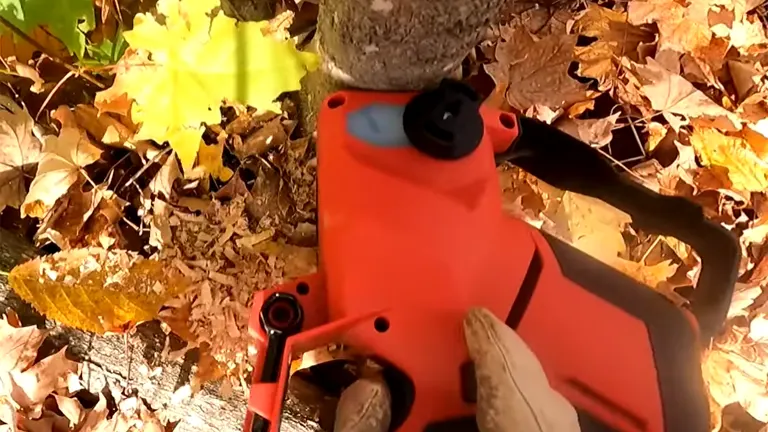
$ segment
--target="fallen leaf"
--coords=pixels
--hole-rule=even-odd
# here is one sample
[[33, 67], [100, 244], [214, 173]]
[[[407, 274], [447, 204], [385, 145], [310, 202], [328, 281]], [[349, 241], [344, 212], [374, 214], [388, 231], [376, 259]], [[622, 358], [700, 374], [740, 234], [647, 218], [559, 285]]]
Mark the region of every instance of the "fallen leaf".
[[[162, 304], [167, 300], [187, 288], [188, 282], [176, 269], [156, 260], [145, 259], [134, 253], [120, 250], [105, 251], [99, 248], [87, 248], [67, 251], [29, 261], [14, 268], [9, 275], [9, 283], [16, 293], [40, 312], [66, 325], [102, 334], [106, 331], [114, 331], [128, 323], [137, 323], [154, 318]], [[163, 291], [152, 288], [159, 283]]]
[[17, 61], [15, 57], [12, 57], [6, 60], [9, 66], [13, 67], [20, 76], [30, 79], [34, 83], [30, 88], [30, 90], [35, 93], [40, 93], [44, 91], [44, 87], [45, 81], [40, 76], [39, 72], [34, 68], [26, 64]]
[[74, 128], [64, 127], [58, 136], [47, 136], [43, 138], [43, 152], [38, 167], [36, 176], [21, 207], [21, 217], [31, 216], [41, 218], [48, 212], [55, 203], [80, 177], [82, 168], [98, 160], [101, 156], [102, 151], [91, 143], [85, 134]]
[[600, 90], [606, 90], [612, 87], [618, 68], [618, 59], [624, 56], [637, 61], [637, 49], [640, 44], [654, 42], [655, 38], [651, 31], [627, 23], [627, 14], [609, 9], [590, 3], [587, 8], [576, 20], [573, 26], [573, 31], [577, 34], [598, 39], [588, 45], [575, 47], [575, 58], [580, 64], [578, 74], [585, 77], [597, 78]]
[[741, 137], [725, 135], [715, 129], [695, 127], [689, 141], [705, 166], [718, 165], [728, 169], [728, 177], [732, 182], [734, 189], [745, 191], [763, 191], [768, 189], [768, 163], [761, 160]]
[[24, 371], [11, 371], [11, 377], [14, 387], [12, 391], [12, 398], [24, 409], [30, 409], [42, 403], [48, 395], [57, 389], [66, 388], [71, 375], [77, 375], [78, 367], [77, 363], [66, 358], [65, 354], [66, 348], [62, 348], [57, 353], [45, 358]]
[[732, 131], [741, 129], [741, 122], [738, 116], [721, 107], [679, 75], [670, 72], [653, 59], [647, 59], [648, 65], [634, 64], [635, 69], [641, 79], [645, 81], [641, 89], [643, 93], [650, 101], [653, 109], [661, 111], [664, 116], [674, 127], [676, 123], [680, 124], [679, 120], [673, 119], [672, 114], [678, 114], [687, 118], [697, 118], [701, 117], [718, 121], [717, 126], [721, 130]]
[[730, 44], [738, 49], [744, 54], [750, 54], [753, 47], [758, 47], [763, 46], [768, 43], [764, 26], [759, 19], [749, 20], [746, 16], [743, 19], [735, 21], [729, 26], [722, 24], [717, 24], [711, 28], [712, 32], [718, 36], [730, 39]]
[[217, 380], [224, 376], [225, 371], [217, 360], [211, 355], [210, 348], [210, 344], [204, 342], [200, 347], [200, 357], [198, 361], [198, 367], [196, 372], [190, 379], [191, 390], [195, 393], [199, 391], [205, 383]]
[[744, 316], [748, 315], [747, 308], [753, 304], [756, 298], [762, 294], [762, 288], [759, 286], [754, 286], [750, 287], [744, 284], [737, 283], [727, 316], [728, 320], [737, 316]]
[[47, 214], [36, 236], [38, 242], [52, 241], [63, 250], [69, 249], [79, 244], [82, 230], [86, 223], [98, 206], [106, 189], [106, 185], [98, 186], [86, 192], [82, 191], [82, 181], [80, 187], [74, 188], [57, 202], [55, 209]]
[[671, 0], [634, 0], [628, 3], [627, 9], [629, 22], [635, 25], [655, 23], [659, 26], [659, 50], [668, 49], [681, 53], [690, 52], [708, 44], [712, 36], [708, 18], [709, 0], [694, 0], [686, 4]]
[[48, 30], [43, 27], [39, 26], [24, 32], [32, 40], [36, 42], [36, 45], [31, 44], [27, 39], [20, 37], [14, 33], [5, 31], [0, 34], [0, 57], [5, 58], [14, 57], [21, 62], [26, 62], [33, 59], [40, 51], [40, 47], [44, 48], [45, 53], [55, 58], [66, 58], [70, 56], [70, 52], [67, 47]]
[[10, 325], [5, 317], [0, 317], [0, 372], [9, 372], [13, 370], [18, 370], [22, 371], [32, 364], [37, 354], [38, 349], [47, 335], [47, 331], [41, 330], [34, 326], [16, 328]]
[[737, 96], [740, 101], [742, 101], [748, 96], [750, 91], [759, 83], [761, 78], [764, 74], [759, 72], [753, 65], [747, 63], [730, 60], [727, 63], [730, 74], [737, 92]]
[[46, 1], [32, 0], [20, 0], [10, 7], [0, 7], [0, 14], [23, 31], [28, 31], [39, 26], [44, 26], [73, 53], [82, 58], [85, 47], [85, 32], [92, 30], [95, 25], [92, 0], [66, 0], [52, 4]]
[[181, 174], [175, 155], [171, 154], [167, 158], [164, 164], [151, 181], [149, 187], [152, 192], [157, 195], [163, 195], [169, 200], [172, 196], [174, 182], [181, 177]]
[[95, 406], [84, 414], [82, 422], [78, 426], [78, 432], [106, 432], [111, 429], [104, 427], [107, 420], [108, 410], [106, 397], [99, 391], [98, 396], [99, 400]]
[[510, 34], [503, 34], [504, 40], [499, 43], [496, 49], [496, 62], [485, 65], [486, 72], [492, 76], [497, 85], [508, 85], [506, 96], [508, 102], [516, 109], [524, 111], [535, 105], [543, 105], [555, 110], [588, 99], [586, 86], [568, 76], [568, 68], [574, 57], [574, 49], [577, 39], [577, 35], [552, 35], [537, 41], [522, 27], [514, 29], [505, 29]]
[[582, 141], [594, 147], [601, 147], [610, 143], [612, 138], [612, 131], [618, 118], [621, 113], [617, 113], [601, 119], [574, 119], [568, 118], [557, 121], [555, 125], [557, 128]]
[[226, 136], [223, 132], [219, 137], [217, 144], [209, 145], [201, 144], [198, 155], [198, 166], [189, 174], [188, 178], [196, 178], [208, 175], [212, 176], [222, 181], [227, 181], [233, 176], [233, 172], [230, 168], [223, 166], [223, 156], [224, 144], [226, 140]]
[[654, 265], [648, 265], [644, 264], [617, 258], [611, 265], [613, 267], [636, 280], [652, 288], [657, 288], [660, 284], [668, 279], [676, 272], [678, 265], [673, 264], [671, 260], [663, 261]]
[[69, 421], [71, 426], [79, 425], [85, 413], [82, 406], [77, 399], [62, 396], [53, 394], [59, 409]]
[[575, 247], [607, 263], [611, 263], [626, 252], [626, 246], [621, 233], [625, 225], [631, 222], [631, 218], [626, 214], [597, 199], [566, 191], [562, 198], [562, 206], [567, 216], [568, 230], [571, 236], [570, 242]]
[[24, 178], [30, 170], [41, 158], [42, 145], [32, 132], [35, 123], [29, 114], [8, 98], [0, 98], [0, 122], [0, 212], [7, 206], [17, 208], [23, 203], [27, 193], [25, 187]]
[[[318, 63], [316, 54], [297, 52], [293, 40], [280, 40], [262, 35], [266, 22], [239, 22], [216, 10], [210, 18], [209, 12], [219, 5], [218, 1], [167, 0], [161, 3], [158, 12], [163, 15], [162, 25], [150, 14], [139, 14], [135, 16], [133, 29], [123, 34], [133, 50], [144, 50], [152, 55], [142, 57], [142, 65], [135, 65], [119, 73], [106, 99], [116, 100], [123, 93], [133, 99], [131, 118], [142, 125], [137, 135], [138, 139], [152, 139], [158, 142], [168, 142], [179, 155], [184, 172], [192, 170], [202, 134], [201, 123], [216, 124], [222, 122], [219, 108], [223, 99], [246, 103], [260, 109], [280, 109], [273, 101], [282, 93], [299, 89], [301, 79], [307, 71], [315, 68]], [[239, 40], [248, 40], [247, 52], [243, 54]], [[175, 97], [167, 97], [170, 91]]]
[[266, 152], [270, 148], [278, 147], [285, 144], [289, 138], [282, 124], [282, 118], [276, 117], [266, 123], [260, 128], [247, 136], [244, 140], [235, 141], [234, 150], [235, 155], [241, 160], [245, 159], [251, 156], [259, 156]]

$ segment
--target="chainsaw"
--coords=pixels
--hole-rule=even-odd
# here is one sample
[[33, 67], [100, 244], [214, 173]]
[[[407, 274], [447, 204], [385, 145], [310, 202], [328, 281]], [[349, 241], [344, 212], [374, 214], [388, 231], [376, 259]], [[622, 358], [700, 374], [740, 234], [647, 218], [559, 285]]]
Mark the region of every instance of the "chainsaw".
[[[418, 93], [341, 91], [326, 98], [319, 113], [317, 146], [319, 271], [254, 295], [250, 326], [258, 347], [245, 430], [278, 431], [292, 359], [307, 351], [334, 343], [353, 347], [383, 365], [393, 400], [391, 431], [476, 431], [474, 377], [462, 333], [462, 320], [470, 307], [486, 307], [522, 337], [540, 361], [552, 387], [575, 406], [582, 431], [709, 431], [708, 403], [701, 372], [701, 351], [718, 332], [726, 317], [737, 275], [740, 251], [736, 238], [721, 226], [706, 220], [700, 207], [681, 197], [660, 195], [618, 174], [609, 160], [596, 149], [543, 122], [484, 106], [476, 93], [464, 83], [446, 80], [438, 88]], [[504, 213], [496, 166], [506, 160], [557, 188], [597, 198], [631, 216], [633, 225], [645, 232], [674, 237], [692, 246], [703, 263], [698, 282], [686, 306], [680, 308], [657, 292], [550, 235]]]

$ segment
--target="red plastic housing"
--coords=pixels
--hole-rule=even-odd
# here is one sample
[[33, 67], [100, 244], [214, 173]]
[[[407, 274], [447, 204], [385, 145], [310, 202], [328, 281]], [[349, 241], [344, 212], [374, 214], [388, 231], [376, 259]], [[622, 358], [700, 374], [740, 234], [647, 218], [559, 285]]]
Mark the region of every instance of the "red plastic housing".
[[[580, 409], [617, 431], [666, 431], [654, 353], [645, 322], [565, 277], [546, 237], [523, 222], [503, 215], [494, 152], [504, 150], [518, 134], [513, 115], [483, 108], [486, 133], [480, 146], [469, 156], [455, 161], [436, 160], [409, 146], [382, 147], [365, 142], [348, 133], [348, 116], [372, 104], [403, 106], [414, 94], [340, 92], [327, 99], [319, 115], [318, 153], [320, 272], [273, 289], [296, 294], [305, 310], [304, 330], [287, 341], [278, 384], [253, 383], [248, 408], [271, 421], [271, 430], [278, 430], [291, 356], [333, 342], [346, 344], [385, 360], [409, 376], [415, 387], [415, 399], [399, 431], [423, 431], [428, 424], [472, 415], [476, 406], [461, 399], [460, 366], [468, 361], [461, 321], [469, 307], [483, 306], [507, 321], [533, 264], [538, 268], [516, 329], [537, 355], [553, 386]], [[267, 341], [257, 319], [260, 305], [273, 291], [256, 293], [250, 327], [261, 345]], [[297, 295], [296, 285], [303, 280], [310, 285], [309, 294]], [[379, 332], [373, 324], [378, 317], [389, 323], [387, 331]]]

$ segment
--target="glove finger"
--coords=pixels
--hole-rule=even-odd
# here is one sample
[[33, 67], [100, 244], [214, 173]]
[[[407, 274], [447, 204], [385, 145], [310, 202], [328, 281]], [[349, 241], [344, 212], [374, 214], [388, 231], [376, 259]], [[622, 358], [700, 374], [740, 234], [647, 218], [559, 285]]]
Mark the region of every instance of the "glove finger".
[[483, 432], [535, 431], [540, 432], [563, 432], [580, 431], [578, 420], [575, 410], [563, 396], [551, 388], [540, 364], [533, 353], [518, 335], [486, 309], [472, 309], [464, 320], [464, 330], [470, 356], [474, 363], [477, 380], [477, 418], [479, 429]]
[[336, 411], [334, 426], [334, 432], [386, 432], [389, 428], [391, 417], [391, 396], [385, 382], [380, 379], [363, 378], [356, 381], [342, 393]]

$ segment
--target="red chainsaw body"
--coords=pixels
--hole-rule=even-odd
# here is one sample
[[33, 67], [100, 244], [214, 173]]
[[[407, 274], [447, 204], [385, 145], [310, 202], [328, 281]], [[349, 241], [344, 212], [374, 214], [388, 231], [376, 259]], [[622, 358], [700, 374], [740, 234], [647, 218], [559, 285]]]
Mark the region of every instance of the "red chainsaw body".
[[[486, 137], [471, 155], [452, 162], [431, 158], [405, 143], [373, 144], [349, 132], [349, 116], [374, 105], [389, 110], [406, 104], [413, 94], [375, 94], [375, 100], [363, 92], [339, 92], [327, 100], [319, 114], [318, 181], [320, 272], [273, 289], [297, 295], [305, 312], [304, 331], [287, 339], [279, 381], [271, 384], [254, 382], [248, 408], [272, 422], [272, 430], [278, 430], [290, 359], [303, 352], [332, 342], [346, 344], [387, 362], [409, 377], [414, 386], [413, 402], [396, 431], [420, 431], [472, 415], [476, 406], [462, 396], [461, 366], [468, 362], [461, 321], [470, 307], [484, 306], [515, 329], [537, 355], [553, 387], [584, 412], [611, 429], [621, 431], [670, 431], [657, 368], [661, 348], [655, 347], [646, 321], [564, 275], [552, 242], [534, 228], [504, 214], [493, 154], [512, 142], [518, 132], [512, 116], [483, 107]], [[255, 294], [251, 328], [260, 344], [266, 340], [257, 318], [259, 307], [272, 290]], [[695, 322], [670, 304], [683, 324], [667, 331], [696, 338]], [[297, 293], [297, 283], [306, 282], [309, 293]], [[618, 274], [619, 284], [635, 284]]]

